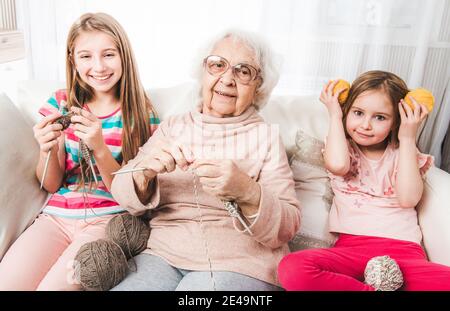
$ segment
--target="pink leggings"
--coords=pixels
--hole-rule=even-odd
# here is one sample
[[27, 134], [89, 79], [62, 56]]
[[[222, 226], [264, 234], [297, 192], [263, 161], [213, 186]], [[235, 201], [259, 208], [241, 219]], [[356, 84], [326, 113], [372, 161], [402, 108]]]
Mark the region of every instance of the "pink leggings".
[[110, 215], [85, 219], [71, 219], [58, 217], [45, 214], [40, 214], [33, 224], [21, 235], [9, 249], [0, 263], [0, 290], [80, 290], [81, 286], [75, 281], [72, 265], [75, 256], [81, 246], [86, 243], [104, 237], [106, 224], [115, 215]]
[[278, 269], [279, 280], [283, 287], [289, 291], [315, 290], [320, 291], [373, 291], [374, 288], [364, 283], [364, 272], [367, 262], [372, 258], [377, 256], [388, 255], [397, 261], [403, 274], [404, 284], [401, 290], [417, 291], [428, 290], [450, 290], [450, 267], [428, 261], [424, 252], [420, 245], [412, 242], [386, 238], [341, 234], [334, 247], [326, 249], [310, 249], [292, 253], [284, 257], [280, 263]]

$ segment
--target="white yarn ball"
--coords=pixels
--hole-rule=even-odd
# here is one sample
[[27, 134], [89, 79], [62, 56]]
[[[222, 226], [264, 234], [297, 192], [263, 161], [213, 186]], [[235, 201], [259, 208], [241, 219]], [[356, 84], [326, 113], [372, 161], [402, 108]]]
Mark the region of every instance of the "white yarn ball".
[[403, 278], [402, 273], [398, 265], [395, 260], [386, 255], [372, 258], [367, 264], [364, 274], [365, 279], [365, 283], [372, 286], [378, 291], [395, 291], [403, 285]]

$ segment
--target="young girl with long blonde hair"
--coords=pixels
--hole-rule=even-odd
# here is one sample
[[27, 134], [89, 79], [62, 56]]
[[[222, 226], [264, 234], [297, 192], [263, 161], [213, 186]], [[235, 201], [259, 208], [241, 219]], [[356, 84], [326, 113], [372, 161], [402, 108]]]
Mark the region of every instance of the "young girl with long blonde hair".
[[[124, 211], [110, 194], [113, 172], [119, 170], [122, 163], [132, 159], [154, 131], [159, 121], [140, 81], [133, 53], [125, 31], [115, 19], [105, 13], [89, 14], [82, 15], [72, 26], [67, 38], [66, 67], [67, 90], [57, 90], [39, 111], [45, 117], [32, 128], [40, 147], [40, 155], [36, 170], [36, 174], [43, 187], [52, 194], [42, 212], [33, 223], [10, 248], [0, 264], [0, 290], [76, 290], [80, 289], [73, 275], [72, 262], [82, 244], [104, 237], [105, 227], [110, 218]], [[66, 130], [54, 120], [70, 113], [71, 124]], [[82, 152], [88, 152], [88, 156], [83, 156]]]

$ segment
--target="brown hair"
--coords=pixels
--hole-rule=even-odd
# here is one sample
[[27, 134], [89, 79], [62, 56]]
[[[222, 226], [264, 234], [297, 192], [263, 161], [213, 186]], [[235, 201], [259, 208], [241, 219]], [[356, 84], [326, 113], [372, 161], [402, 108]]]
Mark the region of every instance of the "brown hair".
[[[114, 18], [107, 14], [103, 13], [88, 13], [82, 15], [72, 26], [69, 31], [67, 40], [66, 55], [67, 108], [74, 106], [81, 107], [94, 98], [94, 90], [81, 79], [76, 70], [73, 55], [75, 46], [74, 45], [76, 38], [83, 32], [99, 31], [110, 36], [114, 42], [120, 55], [123, 73], [116, 87], [116, 98], [120, 101], [123, 120], [122, 143], [122, 151], [121, 153], [122, 159], [126, 162], [136, 156], [139, 147], [143, 145], [151, 135], [150, 128], [150, 111], [156, 118], [156, 113], [140, 81], [135, 59], [129, 40], [124, 30], [121, 26]], [[83, 165], [84, 169], [89, 165]]]
[[375, 70], [366, 72], [359, 76], [353, 83], [350, 88], [348, 98], [342, 107], [343, 111], [343, 122], [346, 135], [349, 138], [346, 128], [346, 122], [347, 116], [356, 98], [366, 91], [373, 90], [379, 90], [384, 91], [389, 98], [394, 110], [394, 121], [390, 135], [387, 139], [396, 147], [398, 146], [398, 132], [400, 125], [400, 117], [398, 104], [402, 98], [404, 98], [409, 91], [405, 82], [401, 78], [394, 74], [389, 72]]

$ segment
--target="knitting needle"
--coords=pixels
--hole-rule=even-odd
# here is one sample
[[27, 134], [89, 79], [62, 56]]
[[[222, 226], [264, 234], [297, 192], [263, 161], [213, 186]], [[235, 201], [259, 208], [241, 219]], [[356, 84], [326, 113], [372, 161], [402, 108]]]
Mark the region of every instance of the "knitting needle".
[[111, 175], [115, 175], [129, 173], [134, 172], [147, 170], [147, 168], [140, 167], [138, 168], [127, 169], [116, 171], [117, 172], [112, 172]]
[[49, 150], [49, 151], [46, 158], [43, 174], [41, 179], [40, 188], [42, 191], [44, 181], [47, 173], [49, 161], [51, 155], [51, 151], [53, 150]]
[[245, 231], [249, 232], [250, 235], [254, 235], [253, 234], [251, 230], [246, 223], [242, 217], [239, 214], [236, 216], [240, 222], [244, 227], [245, 228], [244, 232]]
[[[42, 191], [44, 180], [45, 180], [48, 168], [49, 161], [51, 154], [52, 149], [50, 149], [47, 155], [45, 163], [44, 168], [43, 174], [41, 179], [40, 188]], [[61, 113], [63, 109], [66, 105], [65, 102], [61, 102], [59, 108], [58, 107], [58, 112]]]
[[89, 158], [89, 163], [94, 179], [96, 184], [98, 185], [98, 181], [94, 168], [93, 163], [91, 158]]

